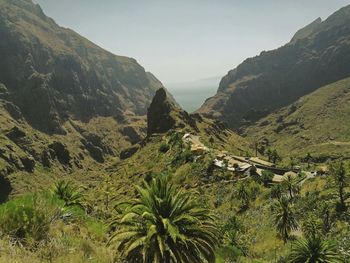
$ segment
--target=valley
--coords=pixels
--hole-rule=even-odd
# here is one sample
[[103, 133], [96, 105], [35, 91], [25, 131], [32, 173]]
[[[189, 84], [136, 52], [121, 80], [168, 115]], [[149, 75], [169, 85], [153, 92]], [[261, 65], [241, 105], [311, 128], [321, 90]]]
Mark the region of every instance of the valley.
[[189, 83], [165, 86], [133, 58], [112, 54], [71, 30], [60, 26], [43, 12], [39, 5], [30, 0], [0, 0], [0, 262], [13, 262], [178, 263], [255, 263], [350, 262], [350, 52], [350, 5], [342, 8], [324, 20], [318, 19], [297, 32], [289, 43], [276, 50], [264, 51], [258, 56], [247, 59], [221, 79], [215, 78]]

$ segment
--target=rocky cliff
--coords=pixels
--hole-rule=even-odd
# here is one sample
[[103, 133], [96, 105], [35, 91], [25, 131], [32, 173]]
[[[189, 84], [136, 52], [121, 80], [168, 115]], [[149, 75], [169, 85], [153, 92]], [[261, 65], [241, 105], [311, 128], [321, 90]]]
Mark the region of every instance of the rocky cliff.
[[134, 59], [115, 55], [106, 51], [69, 29], [60, 27], [51, 19], [45, 16], [41, 8], [30, 0], [0, 0], [0, 81], [7, 89], [7, 100], [17, 107], [17, 114], [22, 114], [29, 123], [37, 129], [50, 134], [56, 133], [65, 134], [62, 124], [70, 118], [87, 121], [96, 116], [111, 116], [118, 120], [122, 121], [126, 110], [138, 114], [145, 114], [148, 106], [156, 90], [163, 85], [151, 74], [147, 72]]
[[168, 96], [164, 88], [160, 88], [156, 93], [148, 109], [147, 114], [147, 135], [151, 135], [155, 133], [164, 133], [170, 130], [170, 129], [181, 128], [188, 126], [197, 131], [196, 123], [195, 119], [188, 114], [188, 113], [177, 106]]
[[298, 32], [293, 38], [291, 42], [280, 48], [272, 51], [263, 52], [258, 56], [246, 60], [236, 68], [232, 70], [222, 79], [216, 95], [206, 101], [198, 112], [221, 119], [228, 123], [231, 128], [240, 129], [251, 124], [275, 110], [288, 105], [292, 103], [302, 96], [310, 93], [322, 86], [350, 76], [350, 6], [346, 6], [332, 15], [323, 22], [319, 19]]

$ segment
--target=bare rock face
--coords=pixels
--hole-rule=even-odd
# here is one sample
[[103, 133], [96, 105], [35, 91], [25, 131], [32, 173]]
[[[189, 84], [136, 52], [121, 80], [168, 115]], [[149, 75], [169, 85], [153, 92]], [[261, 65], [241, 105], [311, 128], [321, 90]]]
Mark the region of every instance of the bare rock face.
[[51, 149], [55, 156], [62, 165], [71, 167], [71, 159], [72, 159], [69, 151], [66, 146], [62, 143], [57, 141], [49, 145], [50, 150]]
[[12, 187], [10, 182], [0, 173], [0, 204], [1, 204], [7, 201], [8, 197], [10, 194], [12, 190]]
[[120, 159], [123, 160], [129, 158], [133, 155], [140, 149], [140, 145], [138, 144], [134, 145], [133, 146], [123, 150], [124, 151], [121, 151], [120, 155]]
[[156, 91], [156, 93], [148, 110], [147, 115], [147, 121], [148, 127], [147, 134], [150, 135], [154, 133], [164, 133], [171, 129], [175, 127], [176, 122], [175, 117], [171, 116], [171, 112], [176, 109], [174, 104], [173, 104], [167, 99], [167, 95], [165, 90], [162, 88]]
[[26, 139], [26, 133], [22, 130], [16, 126], [12, 128], [6, 135], [8, 138], [17, 144], [19, 144], [23, 143]]
[[35, 166], [36, 162], [35, 162], [34, 158], [30, 157], [25, 157], [21, 158], [21, 161], [24, 167], [25, 171], [30, 172], [28, 173], [33, 173], [34, 171]]
[[165, 133], [172, 129], [179, 128], [183, 128], [189, 126], [194, 129], [198, 130], [195, 119], [191, 117], [188, 113], [180, 108], [168, 97], [165, 88], [160, 88], [156, 93], [149, 108], [147, 112], [147, 136], [151, 135], [155, 133]]
[[138, 143], [139, 142], [143, 139], [142, 132], [141, 132], [134, 127], [132, 126], [126, 126], [121, 129], [120, 130], [121, 134], [122, 134], [127, 137], [129, 142], [132, 144]]
[[103, 150], [98, 146], [91, 142], [84, 139], [81, 140], [82, 143], [88, 151], [89, 152], [91, 157], [96, 161], [100, 163], [102, 163], [105, 161], [104, 154]]

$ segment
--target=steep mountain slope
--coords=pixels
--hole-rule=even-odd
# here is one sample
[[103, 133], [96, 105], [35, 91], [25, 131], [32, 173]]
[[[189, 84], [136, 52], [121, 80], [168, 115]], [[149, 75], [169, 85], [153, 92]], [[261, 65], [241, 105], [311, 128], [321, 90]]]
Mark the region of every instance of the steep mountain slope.
[[248, 137], [257, 139], [265, 148], [270, 147], [275, 147], [286, 156], [305, 156], [309, 152], [317, 161], [324, 161], [330, 158], [350, 158], [350, 78], [345, 79], [321, 88], [308, 95], [301, 98], [296, 102], [287, 107], [281, 109], [261, 120], [247, 130]]
[[350, 76], [350, 5], [341, 9], [322, 22], [318, 19], [303, 29], [298, 31], [291, 42], [280, 48], [272, 51], [262, 52], [259, 56], [248, 59], [226, 75], [221, 81], [217, 94], [213, 97], [208, 99], [200, 109], [199, 112], [219, 118], [227, 122], [229, 126], [238, 129], [248, 125], [275, 110], [293, 103], [302, 96], [312, 92], [320, 87]]
[[18, 107], [27, 121], [34, 127], [49, 134], [56, 133], [64, 134], [63, 123], [70, 118], [86, 121], [95, 116], [111, 116], [119, 120], [123, 120], [123, 113], [127, 110], [139, 114], [144, 114], [156, 90], [163, 85], [151, 74], [146, 72], [134, 59], [114, 55], [100, 48], [71, 30], [60, 27], [51, 19], [46, 17], [38, 5], [34, 5], [31, 0], [0, 0], [0, 82], [6, 86], [8, 92], [7, 99]]
[[0, 154], [0, 202], [5, 201], [9, 194], [14, 195], [45, 187], [63, 174], [71, 174], [77, 180], [88, 182], [95, 181], [102, 168], [112, 161], [119, 160], [119, 155], [122, 150], [140, 141], [146, 136], [147, 126], [145, 115], [155, 93], [162, 85], [151, 73], [146, 72], [134, 59], [115, 55], [107, 52], [71, 30], [60, 27], [51, 19], [45, 16], [41, 8], [30, 0], [0, 0]]

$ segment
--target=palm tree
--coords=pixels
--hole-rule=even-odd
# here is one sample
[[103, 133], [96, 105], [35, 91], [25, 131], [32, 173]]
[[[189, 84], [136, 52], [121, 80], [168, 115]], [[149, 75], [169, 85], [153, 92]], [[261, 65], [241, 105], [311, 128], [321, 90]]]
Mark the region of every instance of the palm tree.
[[284, 177], [282, 184], [288, 191], [291, 199], [293, 198], [293, 194], [296, 195], [294, 194], [298, 193], [299, 189], [296, 179], [291, 174], [287, 173]]
[[341, 262], [340, 256], [337, 252], [336, 246], [332, 243], [326, 240], [322, 240], [320, 236], [310, 236], [309, 238], [296, 241], [294, 245], [288, 258], [288, 262], [291, 263], [336, 263]]
[[271, 198], [280, 199], [283, 193], [283, 192], [282, 188], [280, 184], [275, 184], [277, 185], [273, 185], [271, 188], [270, 193]]
[[306, 219], [303, 223], [302, 226], [302, 230], [304, 234], [304, 235], [309, 237], [312, 236], [322, 236], [324, 232], [324, 229], [322, 220], [318, 218], [314, 215], [312, 215]]
[[342, 211], [346, 210], [345, 197], [345, 189], [349, 184], [349, 178], [343, 162], [338, 162], [331, 165], [331, 174], [333, 175], [333, 179], [336, 185], [339, 198], [340, 211], [341, 210]]
[[290, 204], [288, 198], [284, 197], [281, 197], [278, 201], [273, 204], [272, 209], [273, 214], [274, 218], [274, 222], [276, 226], [276, 228], [279, 234], [282, 238], [285, 243], [289, 238], [291, 230], [296, 230], [298, 226], [298, 225], [293, 209]]
[[84, 196], [78, 187], [74, 186], [71, 182], [62, 180], [55, 184], [54, 189], [53, 187], [53, 192], [60, 200], [64, 201], [64, 206], [66, 207], [75, 206], [79, 206], [83, 208], [84, 208], [83, 204], [84, 200]]
[[240, 199], [242, 203], [242, 208], [248, 208], [249, 206], [251, 194], [248, 188], [245, 183], [241, 182], [240, 181], [237, 185], [236, 194], [238, 199]]
[[174, 262], [192, 262], [196, 263], [207, 262], [215, 262], [215, 256], [214, 251], [219, 242], [219, 232], [215, 223], [216, 218], [209, 210], [202, 207], [190, 194], [177, 189], [169, 183], [165, 176], [160, 176], [152, 180], [149, 184], [144, 181], [143, 186], [137, 186], [138, 198], [127, 204], [125, 211], [119, 219], [113, 220], [112, 225], [116, 225], [118, 229], [112, 236], [110, 241], [116, 241], [118, 249], [125, 258], [127, 262], [144, 263], [163, 262], [167, 263]]

